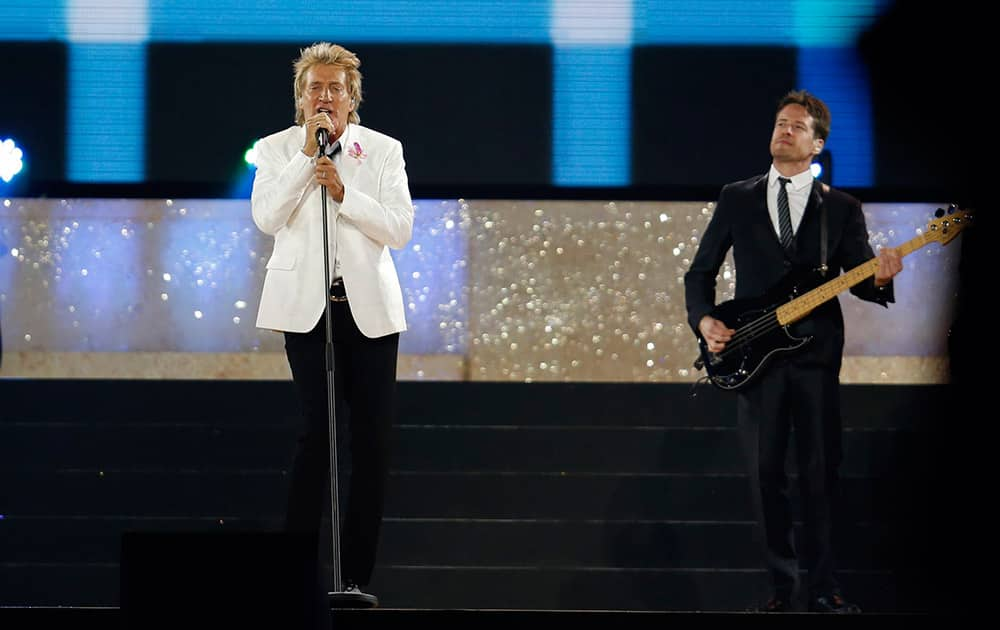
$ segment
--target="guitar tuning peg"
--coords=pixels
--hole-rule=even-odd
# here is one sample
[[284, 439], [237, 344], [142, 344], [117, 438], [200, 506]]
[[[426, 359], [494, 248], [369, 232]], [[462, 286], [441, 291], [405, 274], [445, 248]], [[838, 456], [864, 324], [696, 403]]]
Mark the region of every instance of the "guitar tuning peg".
[[953, 213], [958, 210], [958, 206], [955, 204], [950, 204], [948, 210], [949, 214]]
[[945, 213], [944, 209], [940, 208], [937, 208], [935, 212], [935, 217], [937, 218], [941, 218]]

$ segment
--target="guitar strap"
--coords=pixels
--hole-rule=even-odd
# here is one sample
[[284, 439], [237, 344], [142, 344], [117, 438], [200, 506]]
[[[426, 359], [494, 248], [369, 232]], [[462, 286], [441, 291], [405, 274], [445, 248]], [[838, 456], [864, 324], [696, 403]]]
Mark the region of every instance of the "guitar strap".
[[824, 195], [821, 193], [818, 195], [821, 215], [820, 236], [820, 263], [818, 270], [824, 278], [828, 272], [827, 257], [827, 208]]
[[820, 271], [825, 278], [828, 269], [827, 262], [827, 209], [824, 198], [821, 203], [821, 227], [820, 232], [821, 236], [820, 251]]

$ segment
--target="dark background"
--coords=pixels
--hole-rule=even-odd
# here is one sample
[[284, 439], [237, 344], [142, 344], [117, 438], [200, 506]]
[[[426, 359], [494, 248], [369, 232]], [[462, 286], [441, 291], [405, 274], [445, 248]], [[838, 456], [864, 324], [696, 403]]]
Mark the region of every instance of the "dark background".
[[12, 42], [0, 41], [0, 55], [3, 85], [0, 89], [0, 140], [15, 136], [23, 146], [42, 147], [41, 155], [32, 162], [32, 176], [43, 181], [62, 180], [66, 171], [65, 143], [67, 86], [67, 52], [64, 44], [52, 42]]
[[[362, 59], [364, 101], [359, 111], [363, 123], [404, 141], [408, 175], [413, 184], [462, 187], [469, 185], [546, 185], [550, 179], [551, 115], [551, 50], [548, 46], [450, 45], [345, 45]], [[240, 168], [248, 139], [264, 136], [294, 124], [291, 63], [299, 54], [299, 46], [248, 44], [157, 44], [149, 47], [147, 104], [150, 129], [147, 166], [148, 179], [154, 182], [228, 182]], [[189, 152], [191, 146], [211, 147], [215, 150]], [[213, 95], [208, 98], [190, 98], [191, 94]]]
[[[450, 44], [377, 44], [341, 42], [361, 56], [365, 99], [360, 112], [363, 123], [403, 140], [413, 195], [475, 196], [479, 192], [511, 197], [579, 197], [714, 198], [722, 184], [764, 171], [768, 162], [767, 139], [777, 100], [796, 83], [797, 49], [793, 46], [635, 46], [632, 55], [632, 184], [626, 189], [571, 189], [552, 186], [552, 48], [546, 45]], [[3, 41], [4, 87], [0, 105], [0, 136], [13, 136], [32, 148], [31, 167], [16, 189], [3, 191], [3, 195], [115, 194], [158, 196], [233, 196], [233, 182], [247, 171], [242, 156], [252, 140], [292, 124], [291, 63], [303, 43], [151, 43], [147, 50], [147, 173], [145, 182], [125, 185], [75, 185], [67, 182], [65, 153], [67, 53], [64, 44]], [[971, 3], [960, 0], [944, 8], [904, 3], [891, 6], [856, 44], [871, 76], [875, 177], [872, 187], [853, 191], [864, 199], [887, 201], [953, 200], [966, 205], [973, 188], [988, 175], [976, 169], [977, 142], [985, 142], [986, 118], [969, 121], [969, 102], [978, 100], [987, 67], [986, 40], [976, 35], [986, 27]]]

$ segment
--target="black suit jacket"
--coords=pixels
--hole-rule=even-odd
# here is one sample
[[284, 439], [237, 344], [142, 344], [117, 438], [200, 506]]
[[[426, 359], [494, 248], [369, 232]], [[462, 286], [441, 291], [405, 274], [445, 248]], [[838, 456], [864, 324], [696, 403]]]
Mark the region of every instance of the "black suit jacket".
[[[732, 248], [736, 274], [735, 299], [758, 297], [779, 283], [789, 273], [798, 268], [817, 268], [821, 262], [821, 238], [822, 208], [826, 207], [827, 273], [824, 279], [829, 279], [874, 257], [860, 201], [815, 179], [803, 217], [790, 252], [786, 252], [781, 245], [768, 213], [766, 192], [767, 174], [726, 185], [722, 190], [716, 207], [685, 278], [685, 294], [688, 322], [699, 337], [698, 322], [713, 310], [716, 303], [716, 278], [728, 252]], [[796, 361], [818, 361], [839, 369], [844, 339], [844, 325], [839, 300], [835, 298], [826, 302], [802, 320], [792, 325], [794, 335], [814, 335], [814, 340], [794, 356]], [[894, 300], [891, 283], [882, 289], [875, 287], [873, 276], [850, 288], [857, 297], [884, 305]]]

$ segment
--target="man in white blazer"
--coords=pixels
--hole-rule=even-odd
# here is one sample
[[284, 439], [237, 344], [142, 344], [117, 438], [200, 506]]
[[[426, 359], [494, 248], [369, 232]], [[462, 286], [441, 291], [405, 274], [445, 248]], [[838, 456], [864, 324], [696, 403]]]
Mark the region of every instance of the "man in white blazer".
[[[294, 65], [296, 125], [261, 139], [257, 145], [256, 174], [251, 197], [252, 216], [259, 229], [274, 237], [273, 253], [268, 261], [256, 326], [283, 332], [287, 359], [301, 400], [305, 424], [292, 467], [286, 522], [289, 531], [317, 533], [329, 494], [329, 446], [325, 308], [331, 307], [339, 494], [343, 506], [340, 536], [341, 579], [347, 591], [378, 601], [361, 590], [371, 579], [378, 540], [388, 471], [389, 435], [395, 415], [396, 366], [399, 335], [406, 327], [402, 293], [389, 248], [400, 249], [411, 239], [414, 214], [400, 141], [360, 125], [357, 109], [362, 101], [360, 59], [339, 45], [320, 42], [302, 50]], [[322, 197], [326, 193], [331, 287], [325, 291]], [[322, 138], [330, 151], [318, 156]]]

